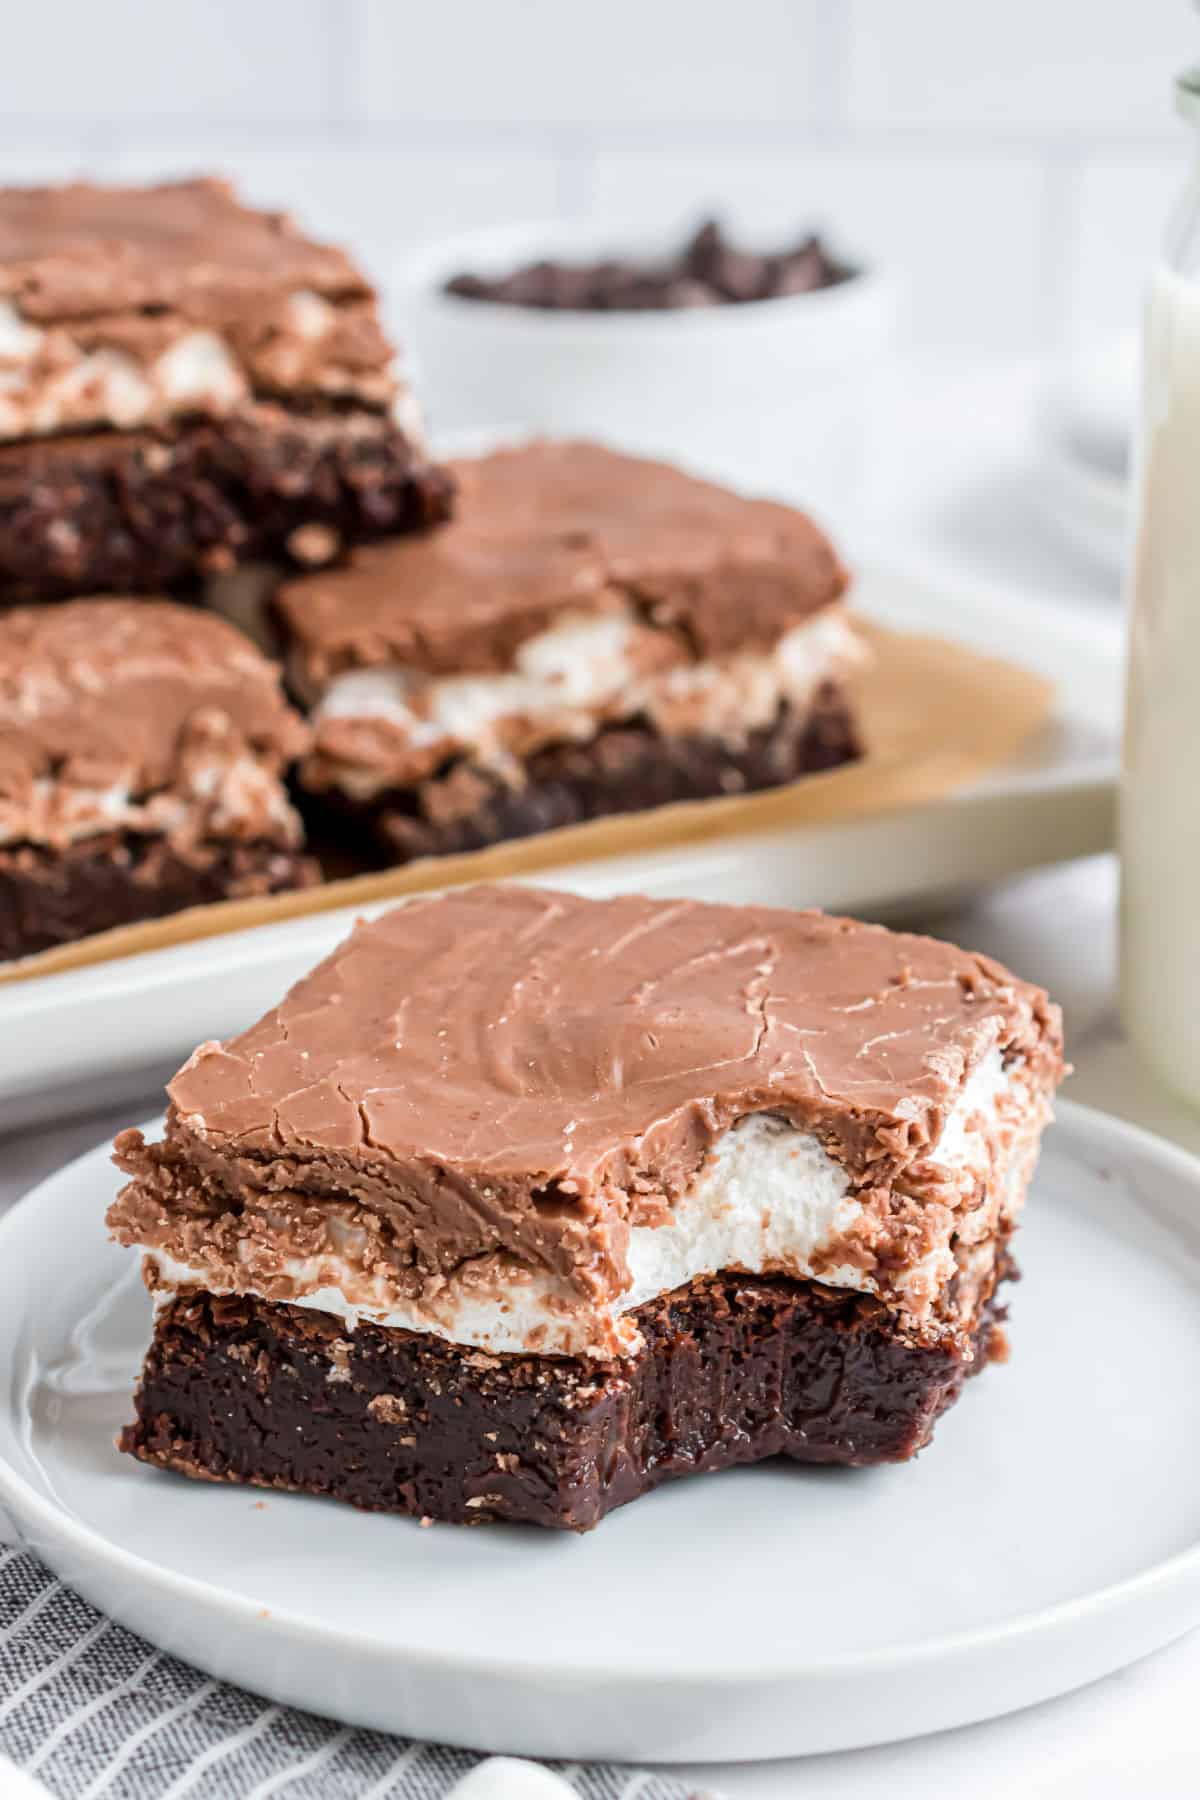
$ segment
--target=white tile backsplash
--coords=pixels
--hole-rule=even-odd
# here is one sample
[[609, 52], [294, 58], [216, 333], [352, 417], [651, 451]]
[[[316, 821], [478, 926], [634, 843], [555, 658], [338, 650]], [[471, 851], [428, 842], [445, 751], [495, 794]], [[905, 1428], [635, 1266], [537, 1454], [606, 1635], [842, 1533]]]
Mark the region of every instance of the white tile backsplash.
[[327, 119], [335, 108], [338, 20], [327, 0], [175, 0], [151, 5], [144, 0], [39, 0], [9, 16], [0, 64], [0, 120], [7, 131], [30, 120], [69, 127], [100, 122], [119, 132], [140, 121]]
[[224, 167], [261, 201], [289, 205], [317, 228], [352, 243], [386, 280], [412, 244], [469, 227], [548, 215], [674, 220], [720, 202], [734, 221], [774, 233], [815, 217], [905, 278], [909, 336], [926, 343], [1026, 348], [1130, 321], [1187, 140], [1170, 113], [1170, 77], [1200, 54], [1200, 17], [1178, 0], [768, 0], [612, 0], [597, 10], [546, 0], [444, 0], [436, 8], [378, 0], [180, 0], [155, 7], [133, 0], [44, 0], [15, 19], [0, 64], [0, 180], [61, 179], [75, 172], [140, 177]]
[[1095, 130], [1167, 134], [1169, 128], [1172, 79], [1200, 54], [1200, 24], [1188, 0], [1009, 0], [986, 5], [977, 0], [845, 0], [850, 12], [850, 116], [853, 124], [934, 128], [950, 125], [975, 131], [1028, 129], [1065, 134]]
[[735, 10], [727, 0], [613, 0], [587, 7], [551, 0], [447, 0], [419, 9], [387, 0], [364, 0], [359, 64], [364, 115], [371, 120], [502, 121], [508, 123], [773, 121], [794, 124], [812, 116], [819, 79], [817, 16], [832, 0], [740, 0]]

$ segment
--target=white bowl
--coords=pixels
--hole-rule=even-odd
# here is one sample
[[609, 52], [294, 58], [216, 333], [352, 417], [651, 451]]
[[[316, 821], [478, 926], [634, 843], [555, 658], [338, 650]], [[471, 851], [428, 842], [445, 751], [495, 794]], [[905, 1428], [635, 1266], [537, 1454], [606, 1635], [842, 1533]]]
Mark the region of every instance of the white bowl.
[[875, 366], [890, 344], [896, 313], [896, 291], [892, 278], [848, 256], [858, 273], [843, 283], [807, 294], [739, 304], [658, 312], [552, 312], [446, 294], [444, 283], [458, 272], [499, 275], [534, 260], [592, 261], [611, 256], [655, 260], [678, 239], [679, 233], [543, 223], [463, 235], [418, 254], [398, 271], [405, 339], [413, 354], [422, 399], [435, 433], [531, 429], [555, 435], [591, 435], [644, 454], [665, 456], [734, 479], [837, 508], [860, 479]]

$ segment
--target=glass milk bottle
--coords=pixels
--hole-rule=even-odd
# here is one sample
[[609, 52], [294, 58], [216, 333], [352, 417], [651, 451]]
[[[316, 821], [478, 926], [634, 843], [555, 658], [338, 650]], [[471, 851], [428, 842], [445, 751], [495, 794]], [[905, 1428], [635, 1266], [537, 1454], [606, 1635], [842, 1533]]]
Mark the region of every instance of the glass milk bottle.
[[1176, 1094], [1200, 1108], [1200, 75], [1197, 69], [1178, 83], [1179, 110], [1195, 132], [1192, 175], [1170, 226], [1148, 305], [1139, 472], [1139, 512], [1133, 561], [1126, 721], [1121, 805], [1122, 907], [1121, 981], [1123, 1021], [1139, 1055]]

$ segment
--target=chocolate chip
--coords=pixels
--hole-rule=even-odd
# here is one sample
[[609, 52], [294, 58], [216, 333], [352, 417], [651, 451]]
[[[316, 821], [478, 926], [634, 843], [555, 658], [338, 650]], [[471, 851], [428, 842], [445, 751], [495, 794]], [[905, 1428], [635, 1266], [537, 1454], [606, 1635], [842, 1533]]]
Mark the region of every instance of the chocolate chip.
[[445, 291], [462, 297], [545, 310], [614, 311], [682, 310], [804, 293], [849, 279], [855, 272], [833, 260], [817, 237], [809, 235], [794, 247], [772, 255], [738, 249], [728, 240], [718, 220], [706, 220], [674, 256], [652, 264], [612, 258], [590, 264], [570, 265], [542, 259], [491, 279], [465, 272], [447, 281]]

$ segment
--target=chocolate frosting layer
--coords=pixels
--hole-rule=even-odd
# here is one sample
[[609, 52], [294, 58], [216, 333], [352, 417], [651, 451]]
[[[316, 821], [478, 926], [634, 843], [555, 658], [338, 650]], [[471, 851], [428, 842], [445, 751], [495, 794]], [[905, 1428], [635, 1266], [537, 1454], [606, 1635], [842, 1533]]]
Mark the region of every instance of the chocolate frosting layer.
[[277, 781], [281, 770], [306, 746], [307, 731], [284, 701], [277, 668], [225, 620], [180, 605], [146, 600], [100, 599], [0, 612], [0, 838], [46, 842], [71, 838], [87, 825], [122, 824], [129, 801], [168, 791], [186, 797], [191, 815], [205, 796], [237, 818], [236, 836], [258, 824], [266, 837], [296, 838], [295, 823]]
[[873, 1163], [901, 1166], [935, 1139], [967, 1076], [996, 1045], [1027, 1052], [1058, 1039], [1059, 1014], [1042, 993], [993, 962], [942, 943], [819, 913], [622, 898], [600, 901], [526, 888], [481, 886], [402, 906], [362, 926], [256, 1026], [228, 1043], [201, 1046], [168, 1089], [181, 1126], [213, 1143], [236, 1138], [241, 1147], [319, 1149], [398, 1164], [418, 1162], [525, 1188], [531, 1202], [551, 1183], [562, 1197], [649, 1177], [670, 1187], [681, 1163], [691, 1173], [699, 1147], [742, 1115], [768, 1109], [836, 1139], [842, 1160], [864, 1174]]
[[145, 187], [98, 186], [83, 181], [58, 187], [0, 188], [0, 292], [14, 298], [24, 316], [43, 322], [165, 308], [182, 311], [193, 320], [212, 322], [247, 298], [257, 301], [266, 293], [308, 290], [332, 297], [369, 297], [371, 287], [342, 250], [306, 239], [284, 213], [253, 210], [240, 204], [230, 183], [214, 178], [198, 178]]
[[344, 1254], [426, 1300], [468, 1271], [482, 1292], [528, 1268], [550, 1270], [583, 1299], [622, 1291], [630, 1226], [662, 1224], [718, 1138], [739, 1118], [768, 1111], [815, 1135], [846, 1170], [871, 1223], [859, 1253], [881, 1280], [924, 1254], [955, 1208], [985, 1199], [972, 1179], [964, 1191], [932, 1152], [970, 1074], [993, 1052], [1013, 1066], [1027, 1095], [1013, 1170], [1022, 1180], [1062, 1064], [1060, 1015], [1044, 994], [990, 961], [938, 942], [824, 915], [623, 897], [600, 902], [526, 888], [477, 887], [403, 906], [358, 929], [256, 1026], [226, 1043], [203, 1044], [170, 1084], [171, 1112], [161, 1145], [127, 1132], [117, 1142], [119, 1164], [135, 1177], [108, 1216], [121, 1241], [163, 1248], [183, 1263], [217, 1263], [288, 1299], [287, 1258]]
[[[58, 187], [0, 189], [0, 303], [12, 310], [0, 324], [0, 426], [8, 436], [36, 435], [95, 423], [134, 426], [189, 412], [229, 412], [256, 395], [339, 396], [384, 409], [396, 394], [392, 350], [380, 327], [372, 286], [343, 250], [307, 239], [285, 213], [248, 209], [224, 180], [200, 178], [147, 187], [103, 187], [81, 182]], [[172, 364], [169, 354], [187, 338], [200, 361], [189, 373]]]
[[813, 522], [789, 506], [745, 497], [661, 463], [632, 458], [586, 442], [540, 441], [454, 464], [460, 495], [457, 518], [437, 534], [363, 547], [345, 567], [286, 583], [277, 596], [298, 687], [313, 698], [342, 670], [390, 664], [433, 675], [497, 672], [511, 667], [516, 648], [565, 615], [632, 610], [645, 624], [676, 634], [689, 661], [772, 647], [786, 630], [841, 597], [849, 580], [830, 543]]

